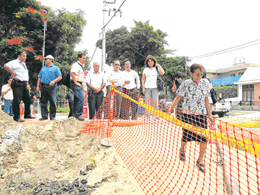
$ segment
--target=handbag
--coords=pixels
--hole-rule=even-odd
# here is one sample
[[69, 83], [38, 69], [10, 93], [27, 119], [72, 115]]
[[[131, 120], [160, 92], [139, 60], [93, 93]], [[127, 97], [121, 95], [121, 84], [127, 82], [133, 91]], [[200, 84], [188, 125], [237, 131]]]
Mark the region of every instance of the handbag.
[[164, 82], [161, 75], [159, 74], [158, 67], [156, 67], [157, 73], [158, 73], [157, 78], [157, 87], [159, 91], [162, 91], [164, 88], [165, 83]]

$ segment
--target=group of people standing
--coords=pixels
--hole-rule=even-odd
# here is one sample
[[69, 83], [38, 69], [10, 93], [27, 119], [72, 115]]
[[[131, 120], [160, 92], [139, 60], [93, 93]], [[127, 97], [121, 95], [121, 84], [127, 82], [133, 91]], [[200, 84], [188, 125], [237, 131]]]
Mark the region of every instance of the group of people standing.
[[[7, 71], [11, 73], [11, 77], [8, 80], [8, 84], [2, 87], [2, 95], [4, 96], [5, 106], [5, 110], [9, 110], [12, 106], [14, 120], [18, 122], [25, 122], [20, 116], [20, 104], [23, 100], [25, 109], [24, 114], [24, 119], [33, 119], [37, 118], [31, 115], [31, 111], [30, 107], [32, 103], [36, 99], [34, 95], [32, 101], [32, 92], [30, 92], [30, 87], [28, 83], [29, 79], [29, 73], [27, 67], [25, 63], [27, 55], [26, 51], [20, 50], [17, 54], [17, 59], [11, 61], [5, 64], [4, 67]], [[61, 72], [58, 66], [54, 65], [54, 57], [51, 55], [47, 55], [44, 60], [45, 62], [45, 66], [43, 66], [38, 75], [37, 85], [36, 90], [40, 97], [41, 111], [42, 117], [38, 120], [46, 120], [50, 117], [50, 120], [55, 120], [56, 114], [56, 104], [57, 88], [57, 84], [62, 78]], [[87, 57], [83, 54], [78, 54], [78, 61], [73, 64], [70, 71], [71, 77], [70, 85], [74, 100], [73, 103], [73, 109], [71, 115], [75, 117], [80, 120], [85, 120], [82, 116], [83, 109], [84, 97], [82, 90], [82, 85], [84, 77], [84, 72], [83, 68]], [[48, 104], [51, 106], [48, 112]]]
[[[131, 64], [130, 60], [123, 61], [125, 71], [120, 71], [120, 60], [115, 60], [113, 64], [113, 70], [106, 75], [100, 71], [100, 65], [97, 61], [93, 65], [93, 71], [89, 71], [84, 84], [84, 67], [86, 59], [86, 55], [82, 54], [78, 54], [78, 61], [72, 64], [70, 71], [70, 87], [68, 97], [70, 100], [70, 108], [71, 108], [69, 116], [73, 116], [79, 120], [85, 120], [82, 116], [83, 112], [84, 99], [83, 88], [86, 83], [88, 91], [89, 119], [92, 119], [104, 100], [104, 87], [107, 87], [107, 94], [109, 94], [111, 84], [114, 82], [117, 90], [118, 88], [135, 100], [138, 101], [139, 97], [140, 81], [137, 71], [131, 69]], [[17, 59], [11, 61], [4, 65], [5, 69], [12, 74], [2, 93], [6, 99], [5, 104], [5, 110], [12, 108], [13, 112], [10, 112], [16, 122], [25, 122], [20, 116], [20, 104], [23, 100], [25, 107], [25, 111], [24, 118], [34, 119], [30, 111], [30, 99], [28, 82], [29, 80], [29, 75], [27, 67], [25, 63], [27, 55], [26, 52], [21, 50], [18, 53]], [[37, 85], [36, 90], [40, 97], [41, 113], [42, 117], [38, 120], [55, 120], [56, 114], [56, 106], [57, 84], [62, 78], [61, 72], [58, 66], [54, 65], [54, 57], [51, 55], [47, 55], [44, 59], [45, 63], [38, 75]], [[158, 74], [164, 75], [164, 71], [153, 56], [149, 55], [145, 61], [146, 67], [143, 72], [142, 79], [142, 91], [148, 99], [158, 101], [159, 97], [159, 92], [156, 81]], [[138, 115], [138, 105], [125, 98], [122, 99], [119, 95], [115, 95], [115, 118], [129, 119], [136, 120]], [[152, 105], [153, 105], [153, 102], [148, 102]]]
[[[141, 85], [140, 79], [138, 73], [134, 70], [131, 69], [131, 64], [130, 60], [125, 60], [123, 63], [125, 71], [118, 70], [120, 69], [120, 60], [114, 60], [113, 65], [113, 70], [106, 75], [107, 85], [107, 94], [111, 93], [110, 92], [110, 87], [114, 81], [115, 89], [120, 91], [127, 95], [136, 101], [139, 101], [139, 92]], [[148, 55], [145, 61], [146, 66], [142, 74], [142, 91], [145, 96], [147, 100], [146, 104], [147, 103], [153, 106], [157, 105], [155, 102], [159, 100], [159, 91], [157, 87], [157, 78], [158, 74], [164, 75], [164, 71], [161, 65], [159, 65], [154, 57], [150, 55]], [[131, 101], [127, 98], [125, 98], [120, 95], [116, 93], [114, 100], [115, 103], [113, 108], [114, 112], [114, 118], [117, 119], [129, 120], [129, 119], [133, 120], [137, 120], [138, 116], [138, 104]], [[111, 106], [108, 102], [108, 108]], [[106, 114], [108, 118], [108, 113], [106, 113]], [[90, 111], [92, 109], [89, 107]]]

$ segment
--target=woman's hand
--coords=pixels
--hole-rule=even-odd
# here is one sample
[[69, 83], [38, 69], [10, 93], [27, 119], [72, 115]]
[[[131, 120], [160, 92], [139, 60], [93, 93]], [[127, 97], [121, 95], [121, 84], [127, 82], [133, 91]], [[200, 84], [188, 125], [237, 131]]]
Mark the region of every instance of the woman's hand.
[[146, 91], [144, 87], [143, 88], [142, 90], [143, 92], [144, 95]]
[[212, 116], [213, 115], [209, 115], [208, 117], [211, 123], [213, 124], [214, 120]]

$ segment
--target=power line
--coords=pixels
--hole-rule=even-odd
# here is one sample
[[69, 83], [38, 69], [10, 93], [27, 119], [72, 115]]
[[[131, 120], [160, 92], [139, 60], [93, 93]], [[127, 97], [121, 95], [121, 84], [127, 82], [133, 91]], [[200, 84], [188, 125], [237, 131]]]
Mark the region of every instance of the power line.
[[146, 58], [146, 56], [145, 56], [138, 51], [133, 48], [132, 47], [128, 45], [131, 49], [143, 57]]
[[94, 56], [97, 49], [97, 47], [96, 47], [92, 56], [90, 62], [92, 61]]
[[[259, 42], [256, 41], [260, 41], [260, 39], [258, 39], [247, 43], [236, 46], [221, 50], [214, 52], [212, 52], [210, 53], [197, 56], [191, 57], [191, 59], [198, 59], [207, 57], [211, 57], [212, 56], [221, 54], [231, 52], [236, 50], [243, 49], [247, 47], [253, 46], [259, 44], [260, 44], [260, 42]], [[255, 43], [253, 42], [257, 42], [258, 43]], [[254, 43], [254, 44], [250, 44], [252, 43]], [[242, 47], [243, 46], [245, 47]]]
[[116, 15], [117, 12], [120, 11], [121, 6], [122, 7], [126, 0], [124, 0], [122, 4], [120, 6], [115, 12], [114, 14], [110, 19], [102, 28], [103, 30], [105, 28]]
[[[260, 58], [256, 58], [258, 59], [248, 60], [243, 63], [246, 64], [253, 61], [260, 60]], [[235, 64], [228, 64], [230, 65], [221, 66], [221, 69], [233, 66]]]

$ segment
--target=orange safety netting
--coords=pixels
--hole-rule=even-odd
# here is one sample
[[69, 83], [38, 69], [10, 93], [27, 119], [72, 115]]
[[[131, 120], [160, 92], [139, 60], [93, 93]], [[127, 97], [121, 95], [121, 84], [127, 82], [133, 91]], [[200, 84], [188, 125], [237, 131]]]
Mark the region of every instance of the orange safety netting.
[[[80, 133], [87, 133], [104, 138], [110, 137], [113, 143], [115, 148], [141, 187], [145, 194], [253, 194], [260, 194], [260, 164], [260, 134], [255, 131], [251, 131], [236, 127], [234, 125], [215, 119], [214, 124], [210, 124], [206, 125], [207, 119], [201, 115], [200, 122], [194, 123], [195, 118], [192, 119], [181, 110], [177, 113], [167, 114], [169, 105], [146, 98], [130, 91], [119, 88], [113, 89], [106, 97], [101, 107], [93, 119], [85, 123]], [[185, 159], [181, 160], [180, 151], [183, 140], [192, 138], [198, 141], [187, 142], [185, 149]], [[201, 172], [196, 164], [199, 157], [203, 152], [203, 146], [205, 146], [205, 153], [200, 164], [204, 164], [205, 168], [205, 173]], [[183, 128], [188, 130], [187, 136], [183, 137]], [[199, 116], [197, 113], [191, 113]], [[183, 122], [184, 118], [188, 119]]]

